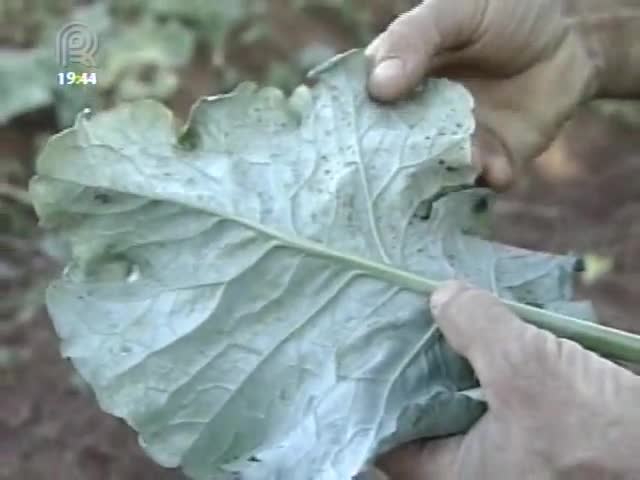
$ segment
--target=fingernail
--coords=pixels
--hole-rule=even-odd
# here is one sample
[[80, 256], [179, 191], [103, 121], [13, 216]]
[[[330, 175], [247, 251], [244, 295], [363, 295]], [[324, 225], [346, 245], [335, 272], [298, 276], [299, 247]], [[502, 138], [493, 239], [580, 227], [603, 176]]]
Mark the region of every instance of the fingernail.
[[438, 289], [431, 295], [430, 302], [431, 310], [434, 315], [438, 315], [439, 312], [445, 304], [463, 288], [463, 284], [459, 282], [455, 281], [449, 281], [442, 286]]
[[381, 84], [389, 84], [400, 81], [404, 74], [404, 64], [402, 60], [398, 58], [391, 58], [384, 60], [375, 67], [372, 77], [372, 80]]
[[490, 159], [486, 171], [486, 175], [493, 188], [498, 191], [504, 191], [510, 187], [514, 180], [513, 169], [508, 159], [504, 157], [495, 157]]
[[371, 58], [375, 57], [376, 44], [376, 40], [375, 40], [369, 44], [369, 46], [365, 49], [365, 53], [364, 51], [366, 57], [371, 57]]
[[384, 33], [383, 33], [379, 35], [369, 44], [370, 45], [366, 48], [365, 53], [366, 56], [371, 58], [375, 57], [378, 47], [381, 42], [384, 35]]

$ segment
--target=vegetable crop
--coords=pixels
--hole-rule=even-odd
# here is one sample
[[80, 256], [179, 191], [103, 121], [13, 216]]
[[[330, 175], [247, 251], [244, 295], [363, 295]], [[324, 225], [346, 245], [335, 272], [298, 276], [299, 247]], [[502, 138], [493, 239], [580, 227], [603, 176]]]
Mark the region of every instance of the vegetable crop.
[[138, 433], [147, 452], [162, 465], [182, 468], [195, 479], [245, 479], [348, 480], [377, 454], [410, 439], [462, 433], [478, 419], [485, 407], [474, 393], [478, 385], [470, 366], [447, 346], [430, 317], [425, 297], [443, 280], [460, 277], [496, 293], [527, 320], [576, 340], [607, 356], [638, 360], [638, 338], [593, 324], [590, 305], [570, 301], [573, 258], [521, 250], [482, 239], [490, 193], [472, 186], [478, 174], [470, 160], [473, 100], [463, 87], [445, 80], [431, 80], [411, 99], [393, 106], [372, 103], [365, 91], [366, 61], [360, 52], [351, 52], [316, 70], [314, 88], [299, 87], [289, 99], [276, 89], [242, 85], [233, 94], [203, 99], [194, 107], [188, 125], [178, 132], [170, 112], [153, 100], [124, 105], [92, 117], [82, 114], [74, 127], [52, 138], [40, 156], [30, 190], [43, 225], [66, 236], [74, 255], [63, 276], [48, 289], [47, 303], [66, 355], [92, 386], [103, 409], [126, 420]]

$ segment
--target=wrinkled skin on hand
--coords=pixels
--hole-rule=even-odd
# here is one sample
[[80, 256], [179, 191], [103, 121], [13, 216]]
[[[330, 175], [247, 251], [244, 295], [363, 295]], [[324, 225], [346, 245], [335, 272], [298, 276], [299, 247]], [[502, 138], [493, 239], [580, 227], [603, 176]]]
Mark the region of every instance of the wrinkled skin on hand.
[[410, 93], [427, 75], [448, 77], [464, 84], [475, 96], [478, 127], [474, 141], [474, 160], [483, 168], [485, 178], [492, 187], [499, 189], [507, 187], [514, 181], [514, 168], [543, 152], [578, 105], [590, 99], [597, 90], [597, 67], [563, 0], [428, 0], [396, 20], [368, 48], [372, 69], [369, 85], [370, 95], [382, 101], [394, 101]]
[[[433, 315], [452, 347], [470, 360], [488, 401], [488, 412], [466, 435], [425, 443], [416, 442], [387, 453], [378, 460], [378, 467], [393, 480], [522, 480], [569, 479], [592, 480], [640, 480], [640, 379], [630, 372], [572, 343], [520, 321], [491, 295], [453, 282], [431, 296]], [[604, 82], [601, 56], [575, 16], [583, 0], [428, 0], [398, 19], [367, 48], [372, 70], [368, 87], [372, 96], [382, 101], [395, 101], [408, 95], [428, 76], [444, 76], [463, 83], [475, 96], [477, 128], [473, 156], [490, 185], [498, 189], [510, 186], [518, 165], [536, 157], [549, 145], [576, 107], [595, 96]], [[615, 23], [604, 18], [608, 32]]]
[[379, 468], [393, 480], [518, 480], [570, 479], [589, 480], [640, 480], [640, 378], [612, 363], [585, 350], [576, 343], [558, 338], [518, 319], [491, 294], [457, 283], [450, 283], [432, 296], [431, 307], [435, 318], [452, 347], [469, 359], [480, 381], [488, 403], [488, 413], [465, 435], [427, 443], [414, 443], [383, 455], [378, 462]]

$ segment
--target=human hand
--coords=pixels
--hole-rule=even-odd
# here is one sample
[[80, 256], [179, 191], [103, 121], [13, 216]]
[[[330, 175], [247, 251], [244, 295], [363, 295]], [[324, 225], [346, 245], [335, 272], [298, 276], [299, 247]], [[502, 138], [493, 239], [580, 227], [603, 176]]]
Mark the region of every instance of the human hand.
[[493, 188], [502, 189], [512, 184], [516, 165], [532, 159], [543, 152], [578, 105], [590, 99], [597, 90], [596, 65], [586, 41], [573, 20], [573, 9], [567, 6], [573, 0], [427, 0], [395, 21], [366, 50], [373, 66], [368, 88], [373, 97], [382, 101], [393, 101], [405, 96], [419, 84], [425, 75], [446, 77], [461, 82], [472, 92], [476, 102], [475, 114], [478, 126], [475, 134], [473, 159], [483, 170], [485, 179]]
[[481, 383], [488, 405], [488, 412], [466, 435], [425, 443], [413, 443], [383, 455], [378, 462], [379, 468], [395, 480], [541, 480], [555, 478], [589, 480], [639, 480], [640, 473], [640, 378], [612, 363], [583, 349], [576, 343], [562, 339], [521, 321], [490, 294], [458, 283], [449, 283], [431, 297], [431, 307], [436, 320], [452, 348], [469, 359]]

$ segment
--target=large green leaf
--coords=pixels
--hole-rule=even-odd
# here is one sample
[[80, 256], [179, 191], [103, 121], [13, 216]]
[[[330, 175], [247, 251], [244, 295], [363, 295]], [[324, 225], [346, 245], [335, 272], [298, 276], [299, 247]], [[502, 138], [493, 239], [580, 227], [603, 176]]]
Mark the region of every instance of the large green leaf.
[[90, 118], [80, 117], [75, 127], [50, 140], [39, 160], [31, 191], [44, 226], [62, 231], [71, 241], [74, 261], [48, 291], [48, 305], [66, 354], [93, 388], [103, 409], [127, 420], [140, 434], [141, 443], [161, 465], [181, 466], [196, 479], [232, 478], [239, 471], [244, 479], [349, 480], [373, 455], [405, 440], [464, 432], [480, 415], [484, 406], [463, 392], [477, 385], [472, 370], [441, 339], [428, 313], [426, 297], [398, 283], [398, 278], [465, 278], [506, 298], [567, 308], [572, 260], [494, 244], [472, 235], [480, 227], [487, 191], [469, 188], [477, 174], [470, 161], [470, 136], [473, 130], [472, 98], [462, 87], [447, 81], [431, 81], [411, 100], [391, 107], [370, 102], [365, 91], [366, 64], [362, 54], [352, 52], [319, 70], [313, 90], [301, 86], [289, 100], [276, 90], [244, 85], [231, 95], [204, 99], [194, 108], [189, 126], [177, 138], [171, 113], [153, 101], [137, 102]]

